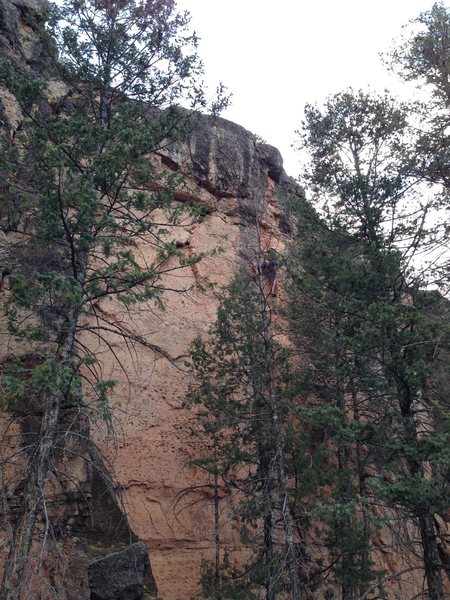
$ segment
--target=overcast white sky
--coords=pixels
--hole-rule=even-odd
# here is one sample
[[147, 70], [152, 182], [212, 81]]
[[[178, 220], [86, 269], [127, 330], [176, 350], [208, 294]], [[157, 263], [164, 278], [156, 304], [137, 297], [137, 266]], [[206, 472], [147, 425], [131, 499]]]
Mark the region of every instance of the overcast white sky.
[[223, 81], [233, 94], [233, 104], [222, 116], [238, 123], [262, 137], [281, 151], [288, 174], [298, 176], [300, 160], [291, 147], [302, 119], [304, 103], [320, 101], [328, 95], [351, 86], [355, 89], [369, 87], [381, 91], [386, 88], [398, 91], [399, 83], [393, 75], [388, 74], [379, 57], [379, 53], [388, 50], [394, 38], [401, 36], [403, 25], [423, 11], [431, 8], [434, 0], [178, 0], [178, 8], [188, 10], [192, 17], [191, 25], [200, 37], [200, 54], [204, 61], [209, 82]]

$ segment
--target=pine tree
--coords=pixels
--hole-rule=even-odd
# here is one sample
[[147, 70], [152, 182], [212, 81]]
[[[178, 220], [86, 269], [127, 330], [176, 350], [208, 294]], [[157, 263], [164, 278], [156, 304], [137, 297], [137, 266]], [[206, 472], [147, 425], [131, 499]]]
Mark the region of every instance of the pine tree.
[[[137, 332], [122, 327], [100, 308], [101, 299], [112, 298], [126, 307], [142, 302], [159, 302], [164, 289], [162, 275], [201, 258], [185, 259], [171, 240], [170, 229], [182, 220], [196, 218], [195, 210], [174, 205], [171, 190], [180, 180], [157, 169], [156, 153], [192, 125], [192, 114], [176, 106], [180, 102], [189, 103], [194, 110], [207, 107], [200, 81], [202, 66], [196, 54], [197, 37], [188, 33], [189, 15], [177, 13], [174, 1], [96, 0], [68, 0], [52, 10], [47, 29], [40, 31], [43, 50], [39, 67], [34, 71], [4, 62], [1, 67], [1, 83], [13, 96], [23, 112], [23, 121], [12, 139], [5, 133], [0, 160], [2, 174], [0, 218], [3, 230], [14, 236], [23, 259], [9, 276], [9, 290], [5, 308], [8, 332], [19, 344], [16, 361], [2, 374], [3, 406], [20, 412], [22, 406], [41, 415], [39, 431], [27, 451], [30, 458], [24, 475], [20, 507], [14, 515], [13, 534], [0, 597], [15, 600], [26, 591], [30, 555], [37, 519], [46, 513], [46, 487], [53, 470], [63, 416], [68, 411], [101, 413], [108, 423], [112, 419], [107, 397], [115, 381], [99, 379], [96, 358], [82, 340], [87, 331], [107, 345], [111, 335], [167, 354]], [[66, 92], [56, 108], [48, 105], [46, 91], [55, 79], [66, 85]], [[144, 261], [135, 250], [140, 243], [152, 248], [152, 257]], [[23, 352], [27, 345], [33, 361], [25, 365]]]
[[[376, 442], [370, 417], [379, 417], [380, 409], [374, 411], [374, 404], [382, 398], [376, 375], [365, 362], [358, 338], [358, 323], [348, 318], [357, 300], [351, 297], [360, 287], [361, 267], [353, 245], [343, 233], [330, 231], [308, 203], [303, 201], [295, 210], [298, 220], [298, 241], [291, 250], [288, 263], [291, 280], [288, 309], [293, 340], [301, 355], [298, 386], [302, 396], [307, 399], [300, 413], [302, 433], [297, 443], [302, 449], [296, 452], [294, 457], [311, 456], [310, 465], [300, 464], [298, 477], [304, 480], [306, 475], [313, 483], [309, 504], [304, 502], [311, 521], [321, 523], [321, 534], [315, 533], [316, 545], [324, 544], [328, 551], [323, 568], [341, 588], [342, 598], [358, 598], [380, 574], [374, 567], [370, 549], [370, 538], [377, 528], [376, 518], [370, 516], [370, 500], [366, 477], [366, 469], [371, 463], [368, 445]], [[367, 395], [361, 397], [364, 389]]]
[[243, 573], [235, 575], [237, 588], [222, 585], [215, 598], [239, 597], [244, 589], [246, 598], [263, 586], [267, 600], [272, 600], [285, 589], [291, 598], [305, 598], [305, 584], [300, 581], [300, 564], [298, 548], [298, 535], [294, 521], [286, 451], [287, 420], [291, 410], [292, 388], [288, 373], [289, 363], [285, 349], [278, 343], [273, 329], [270, 297], [261, 264], [262, 254], [257, 251], [252, 273], [242, 271], [231, 284], [219, 309], [217, 322], [211, 332], [209, 341], [196, 340], [193, 348], [192, 359], [197, 385], [192, 387], [188, 400], [188, 405], [197, 407], [204, 424], [200, 433], [214, 436], [221, 459], [221, 464], [226, 463], [227, 482], [238, 490], [239, 504], [238, 519], [242, 540], [253, 551]]
[[[411, 177], [398, 153], [406, 147], [402, 139], [407, 130], [406, 110], [389, 99], [347, 92], [330, 98], [323, 109], [307, 106], [303, 141], [312, 154], [308, 178], [315, 192], [327, 199], [323, 218], [315, 218], [315, 227], [297, 244], [299, 268], [293, 279], [297, 299], [292, 307], [294, 328], [300, 342], [310, 339], [310, 358], [317, 381], [315, 394], [333, 404], [347, 420], [352, 435], [335, 440], [339, 465], [348, 486], [335, 491], [339, 504], [347, 497], [361, 515], [366, 549], [357, 550], [359, 565], [365, 555], [364, 580], [347, 586], [345, 578], [356, 565], [342, 563], [341, 577], [343, 597], [350, 598], [375, 575], [366, 569], [369, 565], [370, 513], [364, 507], [373, 497], [410, 518], [417, 525], [430, 598], [443, 598], [442, 569], [433, 514], [444, 507], [450, 497], [445, 478], [447, 468], [439, 457], [449, 433], [437, 420], [446, 408], [437, 405], [432, 379], [440, 360], [444, 360], [449, 333], [445, 328], [446, 302], [437, 294], [427, 292], [421, 271], [412, 269], [415, 256], [434, 242], [433, 230], [428, 228], [427, 216], [434, 206], [434, 199], [425, 202], [411, 184]], [[432, 465], [433, 477], [426, 474], [426, 464]], [[313, 316], [310, 321], [304, 318], [305, 312]]]

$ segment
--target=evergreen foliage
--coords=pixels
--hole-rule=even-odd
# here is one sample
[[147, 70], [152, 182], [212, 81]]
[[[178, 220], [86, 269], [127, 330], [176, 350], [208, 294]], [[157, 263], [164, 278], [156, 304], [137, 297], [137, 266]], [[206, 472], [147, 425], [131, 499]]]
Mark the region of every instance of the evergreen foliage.
[[[218, 312], [218, 318], [207, 342], [197, 339], [194, 343], [191, 355], [198, 385], [192, 387], [187, 400], [189, 406], [196, 407], [199, 426], [196, 433], [204, 440], [213, 440], [215, 452], [210, 458], [214, 465], [220, 464], [220, 473], [235, 492], [238, 502], [235, 519], [242, 540], [251, 553], [245, 569], [239, 572], [230, 568], [228, 556], [214, 566], [214, 598], [229, 598], [254, 596], [262, 587], [268, 600], [272, 600], [281, 592], [286, 592], [293, 598], [303, 598], [304, 582], [300, 582], [299, 567], [302, 560], [294, 533], [293, 515], [288, 480], [288, 460], [285, 454], [288, 416], [292, 414], [293, 380], [290, 376], [286, 350], [280, 344], [272, 331], [272, 313], [261, 270], [255, 267], [256, 276], [242, 271], [231, 284]], [[210, 584], [203, 591], [208, 597]]]
[[[374, 540], [381, 529], [390, 529], [394, 544], [420, 549], [421, 561], [411, 562], [413, 569], [423, 568], [430, 600], [445, 600], [444, 571], [435, 516], [449, 508], [450, 428], [448, 395], [449, 303], [437, 289], [448, 291], [448, 259], [438, 261], [439, 254], [448, 244], [448, 224], [432, 215], [449, 213], [448, 108], [450, 100], [449, 12], [440, 2], [415, 22], [421, 27], [394, 50], [390, 58], [406, 79], [423, 81], [432, 93], [431, 107], [399, 103], [389, 96], [347, 91], [330, 97], [323, 107], [307, 105], [301, 137], [311, 158], [303, 180], [321, 204], [317, 212], [306, 200], [297, 198], [291, 207], [298, 231], [286, 258], [289, 298], [285, 323], [289, 322], [290, 342], [286, 342], [265, 281], [258, 223], [253, 263], [239, 273], [226, 292], [208, 340], [195, 340], [190, 356], [196, 381], [185, 402], [194, 412], [203, 450], [193, 464], [207, 473], [214, 485], [215, 563], [203, 567], [203, 596], [209, 598], [310, 598], [338, 587], [343, 600], [385, 596], [384, 573], [378, 569]], [[3, 63], [0, 68], [0, 84], [12, 94], [23, 112], [24, 120], [12, 139], [5, 134], [0, 155], [0, 227], [16, 240], [20, 260], [10, 277], [4, 315], [9, 337], [23, 347], [3, 368], [1, 407], [15, 414], [39, 413], [41, 426], [31, 443], [20, 508], [10, 515], [14, 530], [0, 598], [17, 600], [29, 584], [28, 561], [39, 516], [44, 515], [46, 536], [54, 535], [46, 509], [46, 489], [67, 431], [61, 432], [62, 417], [70, 411], [111, 423], [113, 414], [108, 399], [115, 382], [99, 376], [98, 360], [82, 339], [88, 333], [111, 348], [111, 335], [165, 354], [139, 333], [123, 328], [99, 307], [107, 297], [127, 308], [149, 301], [163, 306], [164, 274], [196, 262], [202, 256], [186, 259], [171, 239], [170, 228], [199, 216], [197, 208], [175, 205], [171, 191], [182, 182], [177, 175], [160, 172], [157, 156], [169, 141], [181, 138], [192, 125], [196, 110], [206, 106], [195, 36], [188, 33], [189, 15], [177, 13], [172, 0], [67, 0], [52, 11], [47, 29], [42, 31], [43, 58], [36, 71]], [[250, 555], [245, 569], [237, 569], [221, 548], [220, 482], [232, 490], [236, 506], [234, 522]], [[57, 107], [48, 105], [48, 91], [55, 79], [68, 86]], [[138, 243], [153, 248], [146, 261], [136, 251]], [[213, 112], [227, 101], [219, 94]], [[193, 113], [180, 108], [177, 103], [190, 103]], [[424, 267], [424, 256], [437, 263]]]
[[[333, 493], [333, 513], [339, 508], [334, 524], [336, 540], [330, 549], [332, 555], [340, 544], [339, 559], [333, 569], [342, 584], [342, 598], [356, 598], [363, 594], [377, 574], [371, 568], [370, 533], [375, 524], [370, 505], [383, 505], [414, 521], [418, 527], [430, 598], [444, 598], [442, 571], [432, 513], [443, 510], [450, 496], [441, 450], [449, 443], [449, 431], [444, 432], [438, 420], [442, 415], [433, 383], [433, 373], [448, 360], [447, 302], [436, 293], [425, 291], [426, 282], [412, 266], [415, 255], [434, 242], [434, 231], [427, 228], [427, 214], [434, 202], [414, 204], [419, 191], [411, 187], [411, 174], [396, 153], [407, 146], [402, 141], [406, 126], [406, 112], [387, 98], [376, 98], [348, 92], [329, 99], [323, 110], [307, 106], [303, 141], [311, 153], [311, 168], [307, 176], [314, 190], [327, 200], [323, 218], [299, 208], [299, 238], [292, 255], [292, 286], [291, 322], [299, 347], [305, 349], [311, 364], [311, 394], [325, 402], [316, 409], [319, 413], [331, 404], [341, 411], [346, 426], [336, 431], [334, 440], [340, 476]], [[362, 531], [352, 538], [354, 526]]]

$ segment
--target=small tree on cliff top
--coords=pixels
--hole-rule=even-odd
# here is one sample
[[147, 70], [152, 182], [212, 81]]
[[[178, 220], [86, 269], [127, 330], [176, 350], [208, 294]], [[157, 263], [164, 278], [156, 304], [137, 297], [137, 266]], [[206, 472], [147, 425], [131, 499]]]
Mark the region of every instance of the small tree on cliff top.
[[[109, 420], [108, 392], [115, 382], [99, 380], [95, 366], [96, 358], [82, 340], [87, 331], [105, 343], [112, 334], [157, 350], [149, 340], [117, 323], [101, 310], [100, 300], [110, 297], [126, 306], [150, 300], [158, 301], [165, 288], [161, 276], [201, 258], [185, 259], [170, 239], [170, 229], [184, 219], [195, 218], [195, 210], [173, 205], [171, 191], [177, 180], [155, 169], [153, 157], [172, 139], [182, 136], [192, 121], [174, 104], [188, 101], [194, 110], [206, 106], [200, 78], [203, 69], [196, 53], [197, 39], [187, 32], [189, 15], [177, 13], [173, 0], [122, 1], [98, 0], [66, 0], [60, 8], [52, 8], [47, 32], [42, 31], [43, 68], [68, 86], [66, 96], [50, 111], [45, 94], [49, 82], [26, 69], [18, 71], [5, 62], [1, 69], [1, 84], [15, 97], [23, 112], [23, 121], [13, 140], [5, 137], [0, 159], [2, 173], [0, 218], [3, 230], [13, 232], [24, 261], [10, 276], [10, 288], [5, 307], [8, 332], [24, 344], [29, 342], [34, 357], [32, 367], [18, 358], [15, 367], [2, 374], [3, 406], [18, 410], [22, 407], [42, 415], [39, 430], [27, 447], [28, 460], [18, 503], [8, 518], [12, 524], [11, 542], [0, 598], [16, 599], [24, 592], [30, 573], [28, 559], [39, 514], [47, 516], [46, 485], [54, 470], [55, 451], [63, 447], [65, 436], [58, 432], [63, 414], [94, 405]], [[153, 248], [147, 260], [135, 251], [138, 243]], [[48, 536], [52, 533], [51, 523], [46, 516]]]

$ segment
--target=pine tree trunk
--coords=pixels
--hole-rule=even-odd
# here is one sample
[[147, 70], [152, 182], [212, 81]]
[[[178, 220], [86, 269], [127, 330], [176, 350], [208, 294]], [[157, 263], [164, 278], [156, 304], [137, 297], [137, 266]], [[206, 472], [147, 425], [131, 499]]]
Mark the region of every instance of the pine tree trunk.
[[[445, 595], [442, 578], [442, 563], [439, 554], [437, 539], [433, 517], [430, 513], [428, 507], [423, 507], [419, 504], [416, 508], [418, 513], [418, 521], [422, 550], [423, 561], [428, 590], [428, 595], [430, 600], [445, 600]], [[401, 414], [404, 420], [404, 436], [405, 442], [414, 448], [417, 444], [418, 439], [417, 432], [417, 425], [415, 421], [413, 409], [413, 395], [409, 389], [400, 378], [396, 378], [396, 385], [399, 399], [399, 403]], [[414, 458], [410, 458], [407, 464], [411, 475], [422, 475], [422, 464]]]
[[263, 327], [262, 335], [264, 344], [265, 360], [265, 370], [268, 384], [267, 397], [271, 415], [271, 425], [275, 448], [275, 461], [281, 505], [285, 538], [287, 561], [289, 571], [291, 599], [297, 600], [301, 598], [297, 556], [295, 542], [294, 525], [290, 506], [284, 456], [284, 444], [279, 422], [279, 411], [277, 394], [274, 383], [274, 371], [270, 332], [271, 310], [268, 304], [268, 299], [264, 291], [264, 274], [259, 268], [258, 277], [258, 294]]
[[266, 595], [265, 593], [266, 600], [275, 600], [274, 582], [275, 574], [273, 573], [274, 565], [274, 529], [272, 487], [273, 489], [272, 478], [270, 468], [270, 462], [265, 448], [260, 447], [259, 452], [259, 457], [261, 478], [263, 486], [262, 488], [263, 498], [263, 525], [264, 547], [264, 557], [266, 569], [266, 578], [265, 583]]
[[[353, 485], [349, 473], [349, 468], [350, 460], [349, 456], [350, 450], [348, 442], [342, 439], [337, 439], [337, 451], [338, 469], [340, 474], [338, 484], [339, 502], [346, 503], [355, 497]], [[341, 590], [342, 600], [355, 600], [355, 589], [349, 585], [344, 574], [349, 574], [354, 572], [354, 562], [353, 557], [350, 553], [341, 552], [341, 571], [344, 575], [341, 581]], [[335, 388], [336, 406], [348, 417], [348, 412], [345, 401], [344, 383], [339, 375], [336, 374]], [[334, 352], [334, 365], [337, 367], [342, 364], [342, 357], [335, 347]], [[349, 530], [353, 527], [349, 516], [343, 517], [344, 523], [344, 529]], [[337, 329], [339, 321], [339, 317], [335, 315], [334, 320], [334, 327]]]
[[419, 527], [423, 552], [424, 567], [428, 588], [428, 594], [429, 600], [445, 600], [446, 596], [443, 586], [441, 563], [437, 545], [435, 529], [432, 515], [419, 516]]
[[[361, 569], [361, 574], [359, 590], [359, 597], [363, 596], [368, 590], [369, 580], [365, 580], [368, 574], [371, 565], [370, 548], [370, 525], [368, 513], [364, 509], [364, 502], [361, 500], [361, 506], [363, 526], [363, 538], [362, 549], [360, 553]], [[362, 443], [358, 438], [355, 449], [358, 480], [358, 491], [361, 499], [366, 499], [368, 495], [367, 491], [363, 460], [362, 457]], [[355, 389], [353, 377], [350, 381], [351, 389], [353, 416], [355, 422], [361, 422], [357, 391]]]
[[220, 589], [220, 528], [219, 495], [218, 473], [217, 462], [217, 457], [214, 470], [214, 534], [215, 556], [214, 586], [214, 593], [218, 596]]
[[[60, 412], [64, 399], [64, 391], [58, 390], [46, 402], [36, 445], [30, 460], [30, 468], [27, 474], [24, 492], [21, 498], [21, 511], [15, 529], [3, 577], [2, 587], [0, 593], [0, 600], [19, 600], [25, 584], [27, 568], [38, 515], [45, 499], [45, 487], [57, 433]], [[59, 361], [61, 367], [68, 366], [72, 358], [79, 312], [72, 308], [68, 321], [68, 328], [65, 341]]]
[[287, 553], [287, 561], [290, 573], [291, 587], [291, 596], [292, 600], [300, 600], [301, 596], [300, 591], [300, 583], [299, 579], [297, 555], [295, 541], [294, 524], [289, 499], [287, 481], [284, 462], [284, 450], [282, 440], [278, 426], [277, 418], [274, 418], [274, 432], [276, 440], [276, 459], [278, 479], [282, 506], [281, 507], [286, 541]]
[[[345, 442], [338, 439], [337, 446], [338, 468], [340, 472], [340, 494], [339, 502], [345, 502], [354, 495], [348, 472], [348, 449]], [[355, 600], [355, 590], [351, 587], [348, 586], [347, 582], [344, 577], [341, 582], [341, 588], [342, 600]], [[341, 569], [343, 573], [351, 573], [354, 568], [352, 557], [349, 554], [341, 553]], [[344, 523], [344, 527], [350, 529], [352, 526], [349, 517], [346, 517]]]
[[24, 493], [21, 497], [21, 511], [18, 521], [15, 525], [15, 530], [4, 574], [0, 600], [18, 600], [24, 583], [27, 565], [38, 513], [44, 499], [44, 491], [48, 470], [57, 429], [61, 403], [60, 398], [54, 398], [44, 415], [40, 427], [38, 444], [31, 460], [31, 464]]

